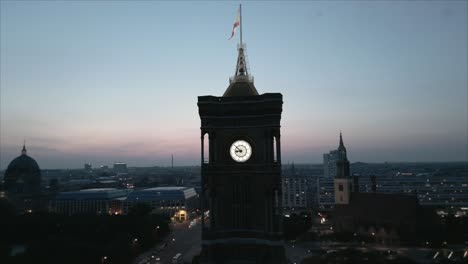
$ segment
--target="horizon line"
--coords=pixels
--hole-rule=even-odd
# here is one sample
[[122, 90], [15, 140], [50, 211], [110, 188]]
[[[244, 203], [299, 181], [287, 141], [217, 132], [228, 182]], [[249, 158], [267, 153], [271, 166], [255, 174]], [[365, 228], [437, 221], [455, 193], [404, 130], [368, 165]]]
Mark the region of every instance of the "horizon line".
[[[372, 162], [368, 162], [360, 161], [350, 162], [351, 165], [356, 163], [373, 164], [424, 164], [433, 163], [437, 164], [446, 163], [468, 163], [468, 161], [464, 161], [460, 160], [461, 161], [394, 161]], [[163, 168], [171, 168], [192, 167], [201, 167], [201, 165], [186, 165], [170, 166], [172, 165], [162, 166], [155, 165], [153, 166], [128, 166], [127, 169], [132, 168], [156, 168], [154, 167]], [[323, 166], [323, 163], [298, 163], [292, 162], [290, 163], [282, 163], [281, 166], [286, 166], [294, 164], [295, 166], [300, 165], [308, 165]], [[54, 169], [47, 168], [43, 169], [39, 169], [42, 171], [53, 170], [84, 170], [84, 168], [56, 168]], [[7, 167], [6, 169], [0, 169], [0, 171], [6, 171]], [[109, 166], [109, 170], [113, 170], [111, 166]], [[93, 168], [92, 170], [96, 169], [97, 170], [101, 168]]]

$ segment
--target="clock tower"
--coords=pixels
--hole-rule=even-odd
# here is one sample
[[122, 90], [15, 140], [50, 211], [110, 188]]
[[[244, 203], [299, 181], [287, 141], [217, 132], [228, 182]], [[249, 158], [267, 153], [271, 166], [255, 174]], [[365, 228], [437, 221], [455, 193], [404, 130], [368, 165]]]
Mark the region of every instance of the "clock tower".
[[202, 244], [201, 263], [228, 263], [285, 263], [285, 257], [282, 237], [281, 174], [281, 149], [280, 124], [283, 102], [281, 93], [266, 93], [259, 95], [254, 85], [253, 77], [249, 75], [242, 43], [238, 49], [238, 56], [235, 74], [230, 80], [229, 85], [223, 96], [198, 96], [198, 105], [201, 122], [201, 173], [202, 177], [201, 206], [204, 217], [202, 217]]

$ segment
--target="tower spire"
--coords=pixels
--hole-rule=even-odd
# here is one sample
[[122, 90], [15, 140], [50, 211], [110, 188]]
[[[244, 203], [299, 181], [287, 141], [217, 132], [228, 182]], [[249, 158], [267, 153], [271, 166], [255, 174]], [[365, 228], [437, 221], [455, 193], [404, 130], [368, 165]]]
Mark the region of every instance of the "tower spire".
[[255, 87], [253, 77], [249, 73], [245, 51], [245, 45], [242, 38], [242, 19], [241, 6], [240, 4], [238, 16], [240, 18], [235, 22], [233, 32], [231, 35], [231, 38], [234, 34], [236, 25], [240, 25], [240, 41], [238, 47], [238, 57], [235, 71], [234, 76], [231, 77], [229, 86], [223, 95], [223, 97], [246, 96], [255, 96], [259, 94]]
[[[244, 51], [245, 47], [244, 48], [242, 33], [242, 7], [240, 3], [239, 8], [239, 16], [240, 36], [240, 40], [238, 50], [238, 58], [236, 66], [236, 69], [233, 80], [236, 81], [236, 79], [240, 79], [244, 81], [246, 80], [252, 82], [253, 82], [253, 79], [249, 78], [249, 76], [246, 58]], [[246, 76], [244, 77], [237, 77], [239, 76]]]
[[334, 180], [335, 192], [335, 204], [349, 204], [351, 197], [351, 193], [352, 187], [350, 175], [350, 164], [347, 157], [346, 149], [344, 145], [342, 136], [342, 132], [340, 130], [340, 138], [338, 150], [338, 158], [336, 162], [336, 175]]
[[340, 138], [338, 150], [339, 155], [339, 159], [343, 160], [347, 160], [347, 154], [346, 147], [344, 145], [341, 130], [340, 133]]
[[[248, 77], [248, 71], [246, 65], [246, 61], [244, 51], [244, 49], [241, 43], [241, 45], [238, 50], [238, 57], [236, 67], [236, 71], [234, 75], [234, 79], [237, 79], [238, 76], [245, 76]], [[243, 77], [239, 77], [241, 78]], [[248, 79], [247, 77], [246, 79]]]
[[25, 141], [24, 139], [23, 147], [21, 153], [22, 155], [26, 155], [27, 153], [27, 151], [25, 145]]
[[340, 137], [339, 148], [345, 148], [344, 145], [342, 137], [342, 133], [340, 130]]

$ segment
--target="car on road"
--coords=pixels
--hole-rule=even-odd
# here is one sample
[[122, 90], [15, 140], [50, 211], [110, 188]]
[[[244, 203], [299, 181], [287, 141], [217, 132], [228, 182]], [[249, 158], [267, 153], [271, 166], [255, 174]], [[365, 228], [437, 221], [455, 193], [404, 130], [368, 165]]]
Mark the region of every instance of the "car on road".
[[153, 255], [156, 255], [164, 249], [167, 245], [167, 243], [164, 243], [158, 246], [157, 247], [155, 251], [153, 251]]
[[182, 254], [180, 253], [178, 253], [173, 257], [172, 262], [173, 264], [177, 264], [182, 262]]

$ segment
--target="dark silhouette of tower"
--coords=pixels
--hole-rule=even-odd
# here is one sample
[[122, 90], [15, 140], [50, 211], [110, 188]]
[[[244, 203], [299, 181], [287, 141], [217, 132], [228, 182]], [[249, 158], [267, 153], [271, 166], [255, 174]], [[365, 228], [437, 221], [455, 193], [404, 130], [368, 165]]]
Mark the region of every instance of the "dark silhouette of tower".
[[259, 95], [254, 85], [253, 79], [248, 72], [243, 46], [240, 44], [235, 74], [230, 80], [230, 84], [222, 97], [210, 96], [198, 96], [199, 113], [201, 120], [201, 135], [202, 189], [201, 193], [202, 211], [206, 216], [202, 222], [202, 250], [201, 259], [202, 263], [286, 263], [282, 238], [281, 169], [280, 123], [283, 103], [281, 93], [267, 93]]
[[349, 162], [347, 158], [347, 154], [346, 149], [344, 145], [341, 132], [340, 133], [340, 140], [338, 150], [338, 158], [336, 162], [336, 173], [334, 181], [335, 199], [335, 204], [349, 204], [352, 190], [352, 180], [350, 176], [350, 166]]

